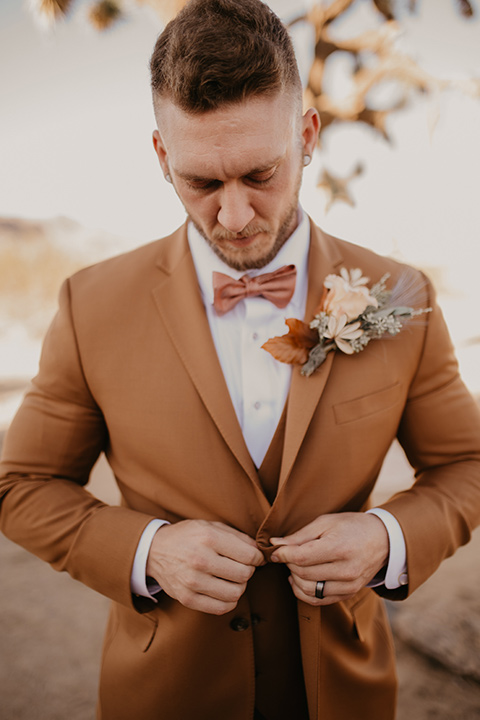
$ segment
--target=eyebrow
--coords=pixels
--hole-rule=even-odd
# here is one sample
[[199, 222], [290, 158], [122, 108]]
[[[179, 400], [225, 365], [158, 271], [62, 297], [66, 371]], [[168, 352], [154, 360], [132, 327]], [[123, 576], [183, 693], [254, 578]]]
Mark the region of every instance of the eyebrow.
[[[285, 157], [282, 155], [264, 165], [254, 168], [243, 174], [241, 177], [246, 177], [257, 174], [260, 174], [269, 170], [275, 167]], [[197, 175], [188, 173], [184, 173], [177, 171], [177, 175], [184, 180], [191, 182], [195, 182], [210, 181], [217, 180], [217, 178], [202, 176]]]

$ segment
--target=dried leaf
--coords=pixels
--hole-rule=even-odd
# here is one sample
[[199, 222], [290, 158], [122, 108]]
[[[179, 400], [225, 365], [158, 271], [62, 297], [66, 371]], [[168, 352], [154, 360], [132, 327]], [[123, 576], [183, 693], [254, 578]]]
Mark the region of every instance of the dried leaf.
[[90, 22], [97, 30], [102, 31], [109, 28], [122, 17], [122, 11], [116, 0], [100, 0], [91, 7], [88, 14]]
[[306, 323], [300, 320], [293, 318], [288, 318], [285, 322], [289, 329], [289, 332], [296, 338], [298, 342], [303, 344], [309, 349], [313, 347], [318, 341], [318, 333]]
[[348, 186], [351, 181], [363, 172], [363, 166], [359, 163], [347, 177], [342, 178], [334, 175], [325, 168], [316, 186], [325, 190], [327, 196], [326, 205], [326, 212], [330, 209], [335, 202], [341, 201], [353, 206], [355, 204]]
[[165, 23], [171, 20], [182, 8], [185, 4], [187, 0], [136, 0], [140, 3], [143, 2], [151, 6], [163, 20]]
[[467, 0], [457, 0], [457, 1], [461, 15], [465, 17], [470, 18], [474, 16], [474, 12], [472, 4]]
[[324, 70], [324, 61], [320, 60], [319, 58], [315, 58], [311, 67], [309, 77], [309, 87], [314, 95], [315, 97], [320, 95], [322, 91], [322, 87]]
[[386, 20], [390, 20], [394, 19], [393, 8], [391, 0], [373, 0], [375, 6], [382, 14], [386, 19]]
[[329, 23], [339, 17], [345, 12], [349, 9], [349, 7], [353, 4], [354, 0], [333, 0], [324, 10], [326, 21]]
[[368, 125], [383, 136], [383, 137], [387, 142], [391, 142], [391, 139], [386, 130], [386, 121], [391, 110], [375, 110], [367, 107], [358, 114], [357, 122], [362, 122]]
[[318, 342], [318, 334], [310, 328], [308, 324], [294, 318], [290, 318], [285, 321], [290, 331], [286, 335], [274, 337], [266, 341], [261, 347], [267, 351], [277, 360], [284, 363], [293, 364], [303, 364], [307, 362], [310, 349]]
[[71, 6], [73, 0], [32, 0], [32, 8], [34, 12], [38, 13], [39, 16], [44, 18], [47, 22], [53, 22], [58, 19], [65, 17]]

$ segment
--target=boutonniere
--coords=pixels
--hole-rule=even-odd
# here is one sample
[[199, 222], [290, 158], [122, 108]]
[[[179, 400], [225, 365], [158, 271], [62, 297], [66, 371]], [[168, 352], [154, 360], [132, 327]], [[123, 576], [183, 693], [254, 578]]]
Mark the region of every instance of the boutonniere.
[[349, 355], [363, 351], [371, 340], [398, 334], [407, 320], [421, 314], [430, 312], [431, 308], [415, 309], [406, 302], [414, 299], [417, 289], [402, 276], [392, 290], [388, 290], [386, 283], [391, 274], [386, 274], [371, 288], [366, 287], [369, 280], [358, 268], [349, 270], [342, 268], [339, 275], [328, 275], [325, 280], [321, 301], [310, 324], [294, 318], [287, 318], [288, 334], [270, 339], [261, 346], [280, 362], [303, 365], [301, 373], [308, 377], [323, 363], [329, 351], [337, 349]]

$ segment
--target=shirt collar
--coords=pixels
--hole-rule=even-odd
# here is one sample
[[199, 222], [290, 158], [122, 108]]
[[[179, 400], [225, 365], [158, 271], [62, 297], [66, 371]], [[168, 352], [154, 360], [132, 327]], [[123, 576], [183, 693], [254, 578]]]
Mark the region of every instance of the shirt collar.
[[211, 305], [213, 301], [212, 273], [215, 271], [226, 274], [237, 280], [245, 274], [252, 276], [274, 271], [285, 265], [294, 264], [297, 269], [297, 276], [295, 290], [291, 303], [295, 305], [304, 301], [306, 291], [308, 272], [308, 254], [310, 239], [310, 224], [306, 215], [299, 206], [299, 221], [295, 230], [285, 243], [272, 261], [263, 268], [258, 270], [242, 271], [235, 270], [221, 260], [191, 222], [188, 223], [187, 235], [203, 299], [204, 305]]

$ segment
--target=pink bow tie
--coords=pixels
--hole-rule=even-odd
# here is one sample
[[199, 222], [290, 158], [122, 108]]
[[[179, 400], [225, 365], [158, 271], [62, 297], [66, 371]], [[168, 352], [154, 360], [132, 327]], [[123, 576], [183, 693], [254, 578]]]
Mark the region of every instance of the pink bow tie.
[[294, 293], [297, 268], [293, 265], [286, 265], [273, 272], [251, 277], [244, 275], [238, 281], [225, 274], [213, 271], [214, 307], [218, 315], [223, 315], [232, 309], [243, 298], [260, 296], [270, 301], [279, 308], [286, 307]]

